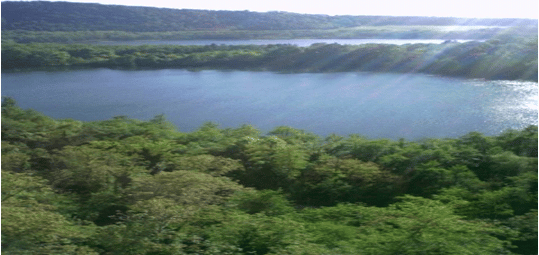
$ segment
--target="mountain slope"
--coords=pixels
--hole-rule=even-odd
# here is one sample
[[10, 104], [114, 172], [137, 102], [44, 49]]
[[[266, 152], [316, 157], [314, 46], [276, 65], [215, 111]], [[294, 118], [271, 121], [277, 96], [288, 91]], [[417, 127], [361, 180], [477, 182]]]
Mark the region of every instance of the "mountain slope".
[[419, 17], [354, 16], [337, 16], [301, 14], [282, 12], [268, 12], [264, 13], [245, 11], [218, 11], [175, 9], [94, 4], [90, 3], [51, 2], [42, 1], [21, 2], [6, 1], [1, 3], [2, 30], [57, 31], [117, 31], [140, 32], [175, 31], [202, 30], [293, 30], [328, 29], [369, 25], [470, 25], [495, 26], [537, 25], [537, 20], [519, 19], [471, 19], [449, 18]]

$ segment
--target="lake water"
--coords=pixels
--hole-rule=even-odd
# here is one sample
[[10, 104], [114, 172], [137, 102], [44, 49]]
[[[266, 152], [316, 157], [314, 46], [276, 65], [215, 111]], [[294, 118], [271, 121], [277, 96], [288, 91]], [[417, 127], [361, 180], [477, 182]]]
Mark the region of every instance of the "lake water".
[[489, 135], [497, 134], [508, 128], [519, 129], [538, 122], [538, 84], [533, 82], [469, 80], [414, 74], [346, 73], [317, 73], [281, 74], [272, 72], [159, 70], [141, 71], [128, 71], [99, 69], [57, 72], [2, 73], [2, 96], [12, 96], [21, 107], [35, 109], [55, 118], [70, 118], [87, 121], [108, 119], [120, 115], [146, 120], [162, 113], [182, 131], [193, 131], [206, 121], [217, 122], [222, 127], [238, 127], [243, 124], [250, 124], [266, 132], [278, 126], [285, 125], [309, 131], [323, 136], [333, 133], [341, 135], [360, 134], [370, 138], [382, 138], [415, 140], [426, 137], [457, 137], [472, 131], [479, 131]]
[[[317, 43], [324, 43], [331, 44], [335, 43], [343, 45], [379, 44], [393, 44], [398, 45], [422, 43], [427, 44], [441, 44], [447, 40], [435, 39], [282, 39], [280, 40], [168, 40], [148, 40], [126, 41], [106, 41], [96, 42], [96, 44], [107, 45], [166, 45], [209, 45], [213, 44], [220, 45], [258, 45], [281, 44], [289, 44], [301, 47], [307, 47]], [[451, 41], [460, 43], [465, 42], [472, 41], [474, 40], [453, 40]]]

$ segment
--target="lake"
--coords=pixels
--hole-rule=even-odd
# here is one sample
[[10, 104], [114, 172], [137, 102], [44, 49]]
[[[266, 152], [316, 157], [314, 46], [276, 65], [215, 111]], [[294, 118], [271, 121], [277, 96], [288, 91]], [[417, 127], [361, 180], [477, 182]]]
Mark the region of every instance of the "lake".
[[538, 84], [533, 82], [471, 80], [414, 74], [348, 73], [317, 73], [283, 74], [273, 72], [161, 70], [129, 71], [102, 69], [55, 72], [2, 73], [2, 96], [12, 96], [21, 107], [34, 109], [54, 118], [70, 118], [87, 121], [108, 119], [120, 115], [147, 121], [158, 114], [163, 114], [182, 131], [193, 131], [206, 121], [216, 122], [224, 128], [250, 124], [265, 132], [282, 125], [303, 129], [323, 136], [335, 133], [339, 135], [358, 134], [371, 138], [380, 138], [417, 140], [426, 137], [458, 137], [472, 131], [493, 135], [509, 128], [520, 129], [538, 122]]
[[[307, 47], [317, 43], [322, 43], [331, 44], [335, 43], [343, 45], [379, 44], [393, 44], [398, 45], [422, 43], [427, 44], [440, 44], [445, 42], [447, 40], [435, 39], [279, 39], [270, 39], [266, 40], [167, 40], [147, 40], [125, 41], [105, 41], [95, 42], [96, 44], [105, 45], [130, 45], [134, 46], [139, 45], [209, 45], [213, 44], [220, 45], [259, 45], [282, 44], [289, 44], [301, 47]], [[457, 42], [462, 43], [474, 40], [450, 40], [453, 42]]]

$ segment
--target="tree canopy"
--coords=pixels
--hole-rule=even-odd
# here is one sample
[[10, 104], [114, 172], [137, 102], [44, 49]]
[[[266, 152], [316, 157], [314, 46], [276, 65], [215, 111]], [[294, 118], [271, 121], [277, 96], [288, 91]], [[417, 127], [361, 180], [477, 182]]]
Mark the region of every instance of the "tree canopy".
[[119, 117], [104, 121], [84, 122], [67, 119], [52, 119], [35, 111], [20, 109], [12, 98], [4, 98], [2, 109], [2, 253], [15, 254], [537, 254], [537, 126], [530, 126], [522, 130], [508, 130], [494, 137], [473, 132], [458, 138], [414, 141], [370, 140], [357, 135], [319, 137], [309, 132], [288, 127], [278, 127], [264, 135], [251, 126], [223, 129], [209, 122], [190, 134], [178, 132], [162, 115], [146, 122]]
[[519, 19], [475, 19], [453, 18], [417, 17], [356, 16], [338, 16], [303, 14], [280, 12], [220, 11], [140, 7], [86, 3], [55, 2], [39, 1], [22, 2], [15, 1], [2, 1], [2, 30], [61, 31], [127, 31], [131, 32], [205, 30], [295, 30], [324, 29], [373, 25], [435, 25], [508, 26], [537, 26], [537, 20]]
[[351, 72], [360, 71], [406, 73], [422, 73], [473, 78], [512, 80], [526, 80], [537, 81], [537, 37], [508, 38], [499, 37], [485, 42], [450, 43], [437, 45], [433, 44], [384, 45], [380, 44], [350, 45], [328, 44], [315, 44], [309, 47], [299, 47], [291, 45], [219, 45], [193, 46], [155, 45], [129, 46], [113, 46], [78, 44], [23, 44], [8, 42], [2, 43], [2, 71], [44, 68], [96, 68], [100, 67], [113, 68], [144, 69], [167, 68], [199, 68], [249, 70], [267, 70], [285, 72]]

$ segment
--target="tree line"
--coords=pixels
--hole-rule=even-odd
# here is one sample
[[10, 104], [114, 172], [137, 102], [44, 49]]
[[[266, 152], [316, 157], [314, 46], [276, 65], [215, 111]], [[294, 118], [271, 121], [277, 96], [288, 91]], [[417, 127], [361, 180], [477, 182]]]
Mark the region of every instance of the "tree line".
[[21, 109], [12, 98], [3, 98], [1, 135], [2, 139], [2, 251], [11, 254], [475, 254], [537, 254], [537, 192], [538, 126], [530, 126], [522, 130], [508, 130], [496, 136], [488, 136], [475, 132], [453, 139], [425, 139], [417, 141], [377, 139], [373, 140], [357, 135], [320, 137], [309, 132], [288, 127], [277, 127], [265, 135], [250, 125], [224, 129], [213, 123], [206, 123], [194, 132], [180, 132], [160, 114], [147, 122], [120, 116], [105, 121], [83, 122], [71, 119], [53, 119], [31, 109]]
[[281, 12], [219, 11], [159, 8], [112, 5], [105, 5], [90, 3], [79, 3], [36, 1], [23, 2], [19, 1], [2, 1], [2, 31], [11, 30], [50, 31], [117, 31], [140, 32], [203, 30], [286, 30], [309, 29], [329, 29], [370, 25], [380, 26], [385, 25], [410, 25], [445, 26], [461, 25], [484, 26], [532, 26], [537, 27], [537, 20], [525, 19], [476, 19], [454, 18], [419, 17], [356, 16], [343, 15], [339, 16], [301, 14]]
[[2, 30], [2, 41], [10, 40], [19, 43], [92, 43], [98, 41], [123, 41], [146, 40], [245, 40], [268, 39], [392, 39], [398, 38], [403, 39], [437, 39], [450, 40], [461, 39], [488, 40], [500, 34], [511, 34], [515, 36], [528, 36], [537, 35], [537, 27], [512, 27], [508, 28], [502, 27], [470, 27], [466, 30], [446, 31], [441, 28], [430, 26], [362, 26], [362, 27], [327, 29], [277, 30], [220, 30], [216, 31], [210, 30], [174, 31], [154, 32], [105, 31], [41, 31], [19, 30]]
[[5, 40], [2, 44], [2, 71], [17, 70], [26, 70], [30, 68], [94, 68], [98, 67], [115, 68], [138, 68], [142, 69], [163, 68], [219, 68], [245, 70], [266, 70], [284, 72], [343, 72], [358, 71], [412, 73], [422, 73], [472, 78], [537, 81], [537, 38], [522, 37], [520, 38], [499, 36], [494, 39], [483, 42], [451, 43], [441, 44], [413, 44], [401, 45], [373, 44], [359, 45], [315, 44], [308, 47], [300, 47], [292, 45], [216, 45], [194, 46], [154, 45], [130, 46], [115, 46], [76, 44], [50, 44], [42, 43], [20, 44]]

